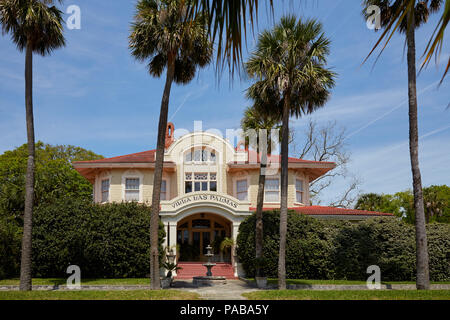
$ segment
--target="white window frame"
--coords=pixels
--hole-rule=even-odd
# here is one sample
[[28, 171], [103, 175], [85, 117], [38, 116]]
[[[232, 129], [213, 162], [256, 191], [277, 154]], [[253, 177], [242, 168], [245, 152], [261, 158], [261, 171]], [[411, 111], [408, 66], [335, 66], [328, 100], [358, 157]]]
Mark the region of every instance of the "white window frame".
[[268, 191], [266, 187], [264, 190], [264, 203], [271, 204], [278, 204], [280, 203], [281, 195], [281, 181], [280, 177], [266, 177], [266, 184], [268, 180], [278, 180], [278, 200], [276, 201], [268, 201], [266, 200], [266, 196], [267, 192], [276, 192], [274, 191]]
[[[218, 159], [218, 154], [216, 150], [210, 147], [201, 146], [203, 147], [196, 146], [198, 147], [193, 147], [186, 150], [183, 154], [183, 160], [184, 164], [192, 164], [211, 165], [217, 165]], [[195, 152], [197, 151], [201, 151], [201, 160], [195, 160]], [[205, 161], [203, 161], [203, 152], [204, 152], [207, 151], [208, 153], [207, 158], [209, 158]], [[186, 160], [187, 154], [191, 154], [191, 159], [190, 161]], [[215, 154], [215, 159], [213, 162], [211, 159], [211, 154]]]
[[[305, 181], [303, 178], [297, 177], [296, 176], [295, 183], [295, 203], [300, 204], [304, 204], [305, 202]], [[302, 187], [302, 190], [298, 190], [297, 187], [297, 182], [300, 182]], [[298, 200], [298, 194], [302, 195], [301, 196], [301, 201]]]
[[[234, 185], [235, 185], [235, 195], [238, 200], [244, 202], [249, 201], [249, 187], [248, 178], [240, 178], [242, 179], [236, 178]], [[239, 192], [238, 184], [241, 182], [245, 182], [246, 186], [246, 191]], [[239, 195], [245, 193], [245, 199], [239, 199]]]
[[[168, 188], [168, 183], [167, 179], [163, 179], [162, 182], [161, 186], [160, 201], [165, 201], [169, 200], [168, 193], [169, 195]], [[164, 183], [165, 185], [165, 191], [163, 192], [163, 188], [162, 187]], [[163, 194], [165, 195], [164, 200], [162, 197]]]
[[[110, 195], [111, 183], [111, 179], [109, 178], [104, 178], [100, 180], [100, 202], [103, 203], [109, 203], [110, 201]], [[107, 191], [104, 191], [103, 188], [103, 182], [104, 182], [107, 181], [108, 183], [108, 187]], [[103, 196], [106, 192], [107, 193], [107, 197], [105, 201], [103, 200]]]
[[[202, 170], [198, 170], [198, 172], [194, 172], [186, 171], [184, 172], [183, 183], [183, 188], [184, 194], [188, 194], [198, 192], [218, 192], [218, 173], [214, 172], [199, 172]], [[206, 182], [207, 184], [207, 190], [205, 191], [201, 190], [199, 191], [195, 191], [195, 183], [197, 182], [201, 183]], [[197, 174], [206, 174], [207, 176], [207, 180], [195, 180], [195, 175]], [[192, 191], [189, 193], [186, 192], [186, 182], [191, 182], [192, 184]], [[216, 184], [216, 191], [211, 191], [211, 182], [215, 182]], [[191, 180], [187, 180], [186, 177], [187, 173], [191, 175]], [[211, 175], [215, 175], [217, 179], [213, 180], [211, 179]]]
[[[111, 202], [111, 186], [112, 180], [111, 171], [104, 171], [102, 172], [96, 176], [95, 183], [93, 188], [94, 198], [94, 203], [98, 203], [102, 204], [103, 203], [107, 203]], [[108, 202], [102, 202], [102, 181], [108, 179], [109, 181], [109, 191]]]
[[126, 200], [126, 180], [129, 179], [139, 179], [139, 190], [138, 195], [139, 193], [139, 198], [138, 203], [143, 203], [143, 174], [138, 171], [134, 170], [129, 170], [122, 175], [122, 201], [125, 202], [132, 202]]

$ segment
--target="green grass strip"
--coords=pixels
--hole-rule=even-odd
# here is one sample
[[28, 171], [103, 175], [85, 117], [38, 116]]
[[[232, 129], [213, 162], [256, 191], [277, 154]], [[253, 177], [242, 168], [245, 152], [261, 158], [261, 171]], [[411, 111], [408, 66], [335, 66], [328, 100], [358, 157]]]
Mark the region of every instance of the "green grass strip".
[[198, 294], [188, 292], [173, 290], [162, 290], [158, 291], [142, 290], [137, 291], [33, 291], [29, 292], [11, 291], [0, 292], [0, 300], [198, 300], [199, 298]]
[[301, 290], [285, 290], [281, 291], [277, 290], [273, 290], [269, 291], [260, 291], [248, 293], [242, 295], [250, 300], [450, 300], [450, 290], [433, 290], [427, 291], [405, 290], [392, 290], [370, 291], [323, 291]]

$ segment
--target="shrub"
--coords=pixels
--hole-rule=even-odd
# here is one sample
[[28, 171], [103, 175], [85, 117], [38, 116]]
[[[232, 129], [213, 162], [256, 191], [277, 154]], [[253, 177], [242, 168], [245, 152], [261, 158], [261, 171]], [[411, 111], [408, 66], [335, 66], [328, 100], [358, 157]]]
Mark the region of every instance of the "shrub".
[[22, 232], [15, 222], [10, 219], [4, 218], [0, 218], [0, 279], [10, 278], [18, 274], [20, 269], [20, 261], [21, 239]]
[[[67, 199], [37, 208], [34, 216], [33, 235], [33, 274], [37, 277], [66, 277], [66, 270], [69, 265], [77, 265], [81, 268], [82, 278], [101, 278], [144, 277], [149, 273], [150, 265], [150, 208], [136, 203], [99, 205], [86, 201]], [[160, 246], [165, 236], [164, 229], [160, 223]]]
[[[293, 212], [289, 212], [286, 257], [286, 272], [287, 278], [296, 279], [321, 279], [364, 280], [368, 279], [367, 267], [371, 265], [378, 265], [381, 269], [383, 281], [415, 281], [416, 266], [415, 245], [415, 228], [395, 218], [374, 218], [358, 223], [342, 222], [316, 219]], [[432, 224], [427, 226], [429, 244], [430, 266], [431, 281], [450, 281], [450, 226], [446, 224]], [[279, 215], [278, 211], [264, 212], [264, 256], [267, 263], [264, 269], [265, 274], [269, 277], [277, 277], [279, 241]], [[241, 224], [238, 240], [237, 254], [247, 275], [251, 277], [255, 276], [255, 216], [253, 215]]]

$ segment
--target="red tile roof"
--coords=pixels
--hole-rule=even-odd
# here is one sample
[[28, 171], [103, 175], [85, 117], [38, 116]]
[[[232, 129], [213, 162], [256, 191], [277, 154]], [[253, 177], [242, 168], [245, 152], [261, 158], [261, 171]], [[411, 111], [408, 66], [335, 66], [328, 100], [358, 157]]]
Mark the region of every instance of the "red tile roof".
[[[344, 215], [349, 216], [395, 216], [390, 213], [385, 213], [370, 211], [350, 209], [337, 208], [333, 207], [315, 206], [307, 206], [303, 207], [288, 208], [289, 209], [305, 215], [321, 215], [342, 216]], [[272, 208], [264, 208], [265, 211], [276, 210]], [[256, 211], [256, 208], [250, 208], [251, 211]]]
[[[74, 162], [75, 164], [80, 163], [91, 163], [95, 164], [102, 163], [154, 163], [156, 150], [150, 150], [143, 152], [120, 156], [115, 157], [89, 161], [84, 161]], [[312, 161], [289, 157], [289, 163], [294, 163], [317, 164], [335, 164], [332, 162], [324, 162]], [[260, 162], [260, 157], [255, 151], [249, 150], [249, 160], [252, 164], [256, 159], [258, 164]], [[281, 156], [277, 155], [272, 155], [267, 159], [272, 163], [281, 163]]]
[[89, 161], [85, 161], [75, 162], [75, 164], [80, 163], [154, 163], [155, 161], [155, 156], [156, 150], [151, 150], [122, 156], [97, 160]]

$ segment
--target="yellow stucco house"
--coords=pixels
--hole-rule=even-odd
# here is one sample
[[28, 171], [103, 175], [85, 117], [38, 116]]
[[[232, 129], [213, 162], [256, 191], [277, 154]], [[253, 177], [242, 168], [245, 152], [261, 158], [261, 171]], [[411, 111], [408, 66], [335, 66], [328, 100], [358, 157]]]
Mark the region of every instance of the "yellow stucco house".
[[[177, 258], [180, 263], [197, 263], [205, 260], [206, 249], [215, 239], [227, 237], [236, 239], [240, 223], [247, 217], [253, 214], [256, 207], [260, 166], [258, 156], [254, 151], [236, 148], [228, 141], [219, 135], [206, 132], [197, 132], [186, 134], [174, 140], [174, 126], [170, 123], [167, 130], [161, 198], [161, 218], [167, 232], [166, 245], [171, 247], [177, 245], [181, 246], [181, 253]], [[94, 185], [94, 202], [100, 203], [136, 201], [145, 204], [151, 204], [156, 150], [151, 150], [134, 154], [99, 160], [74, 163], [74, 168]], [[358, 220], [385, 214], [372, 212], [314, 206], [310, 206], [310, 197], [309, 186], [311, 182], [335, 168], [335, 163], [310, 161], [289, 157], [289, 186], [288, 206], [299, 213], [319, 218]], [[265, 200], [264, 209], [280, 208], [280, 156], [271, 156], [269, 160], [272, 173], [266, 177]], [[215, 268], [215, 272], [222, 272], [227, 276], [239, 276], [239, 267], [232, 257], [228, 257], [224, 266]], [[183, 270], [185, 276], [190, 278], [189, 269], [185, 266]], [[190, 250], [190, 255], [182, 254]]]

